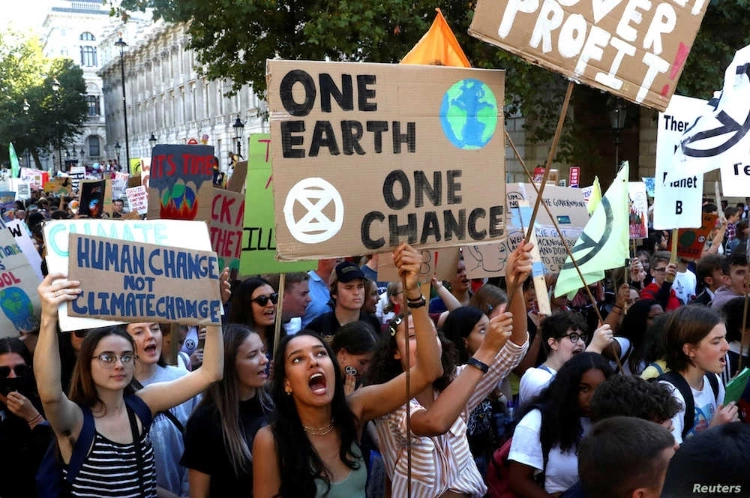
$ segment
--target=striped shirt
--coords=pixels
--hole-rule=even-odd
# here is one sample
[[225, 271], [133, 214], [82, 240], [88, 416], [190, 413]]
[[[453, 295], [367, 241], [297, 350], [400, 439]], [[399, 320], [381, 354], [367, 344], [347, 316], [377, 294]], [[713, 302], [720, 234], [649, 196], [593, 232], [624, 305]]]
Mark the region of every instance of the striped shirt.
[[[488, 373], [483, 376], [470, 398], [465, 408], [446, 434], [432, 437], [412, 437], [411, 447], [412, 459], [411, 481], [413, 498], [436, 498], [449, 490], [478, 498], [484, 495], [487, 489], [472, 457], [466, 435], [467, 431], [466, 421], [473, 410], [520, 362], [528, 348], [528, 340], [520, 347], [509, 341], [497, 355]], [[375, 420], [387, 474], [392, 482], [392, 497], [406, 496], [409, 477], [407, 471], [406, 426], [406, 404], [397, 410]], [[413, 398], [409, 405], [412, 413], [425, 409]], [[456, 376], [460, 374], [467, 365], [457, 367]]]
[[[156, 479], [153, 449], [148, 433], [144, 433], [141, 438], [140, 445], [142, 456], [143, 469], [138, 468], [134, 443], [125, 444], [113, 442], [97, 432], [92, 447], [72, 485], [72, 496], [97, 498], [114, 497], [123, 498], [156, 497]], [[142, 495], [140, 486], [145, 486], [147, 493]], [[62, 471], [67, 475], [67, 468]]]

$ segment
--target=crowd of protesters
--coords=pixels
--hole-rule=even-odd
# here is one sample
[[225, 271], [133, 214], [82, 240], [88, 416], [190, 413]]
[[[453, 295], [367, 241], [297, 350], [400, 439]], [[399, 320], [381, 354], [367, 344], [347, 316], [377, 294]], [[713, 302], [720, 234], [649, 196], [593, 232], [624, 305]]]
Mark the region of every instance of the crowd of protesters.
[[[740, 405], [724, 401], [727, 385], [750, 360], [745, 333], [750, 327], [747, 272], [748, 209], [725, 206], [699, 260], [670, 259], [670, 232], [652, 230], [627, 265], [591, 286], [596, 304], [581, 290], [572, 299], [551, 297], [552, 315], [539, 314], [531, 273], [530, 243], [508, 254], [504, 278], [470, 280], [461, 260], [451, 281], [433, 282], [429, 296], [418, 281], [421, 253], [404, 244], [391, 256], [402, 280], [391, 283], [377, 281], [378, 257], [320, 260], [315, 271], [286, 274], [283, 295], [279, 293], [280, 275], [255, 275], [231, 281], [227, 270], [221, 275], [225, 325], [201, 330], [155, 323], [140, 323], [63, 333], [57, 329], [58, 305], [77, 298], [81, 286], [62, 275], [48, 275], [38, 289], [42, 305], [41, 328], [0, 342], [0, 498], [46, 496], [50, 466], [59, 469], [64, 491], [69, 496], [126, 497], [358, 497], [473, 498], [750, 496], [750, 430]], [[27, 222], [42, 251], [41, 222], [64, 211], [65, 200], [41, 198], [17, 207], [16, 216]], [[557, 274], [545, 276], [552, 297]], [[703, 212], [718, 212], [718, 206], [706, 201]]]

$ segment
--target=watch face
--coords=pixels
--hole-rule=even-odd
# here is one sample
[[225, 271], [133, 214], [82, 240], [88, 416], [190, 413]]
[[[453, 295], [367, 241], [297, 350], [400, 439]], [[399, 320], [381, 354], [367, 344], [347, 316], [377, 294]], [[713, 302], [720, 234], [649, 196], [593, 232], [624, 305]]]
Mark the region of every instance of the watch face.
[[355, 367], [348, 365], [345, 368], [346, 375], [357, 376], [358, 372], [358, 371]]

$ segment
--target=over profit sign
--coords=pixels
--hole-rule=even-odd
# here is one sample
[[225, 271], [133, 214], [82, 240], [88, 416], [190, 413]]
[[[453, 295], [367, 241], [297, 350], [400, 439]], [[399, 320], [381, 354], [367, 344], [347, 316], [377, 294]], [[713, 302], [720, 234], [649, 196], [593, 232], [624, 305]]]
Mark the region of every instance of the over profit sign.
[[639, 0], [479, 0], [469, 32], [475, 37], [501, 47], [534, 63], [640, 104], [663, 111], [671, 98], [708, 4], [708, 0], [681, 0], [661, 1]]
[[268, 81], [271, 124], [277, 251], [279, 259], [304, 259], [384, 252], [404, 241], [431, 248], [498, 239], [504, 236], [504, 191], [504, 165], [503, 120], [504, 72], [431, 66], [275, 61], [268, 61]]

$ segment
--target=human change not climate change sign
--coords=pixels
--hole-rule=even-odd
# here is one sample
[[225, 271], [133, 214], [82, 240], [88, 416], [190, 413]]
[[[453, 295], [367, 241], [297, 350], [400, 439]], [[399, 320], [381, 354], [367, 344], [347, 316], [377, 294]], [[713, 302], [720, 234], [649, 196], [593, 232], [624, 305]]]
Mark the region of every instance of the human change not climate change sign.
[[655, 2], [636, 0], [479, 0], [469, 32], [473, 36], [520, 56], [533, 63], [563, 74], [572, 79], [615, 94], [642, 105], [664, 111], [673, 94], [708, 4], [707, 0], [681, 0], [669, 2]]
[[[173, 248], [185, 248], [200, 251], [212, 251], [207, 224], [205, 222], [174, 220], [137, 220], [80, 219], [76, 220], [52, 220], [44, 225], [44, 238], [46, 242], [46, 260], [49, 273], [62, 273], [68, 275], [75, 262], [69, 265], [69, 242], [71, 233], [103, 237], [133, 242], [138, 242]], [[68, 331], [112, 325], [114, 319], [103, 320], [104, 316], [100, 314], [95, 317], [91, 314], [84, 318], [69, 315], [67, 306], [63, 303], [58, 310], [59, 316], [59, 326], [62, 331]], [[172, 296], [183, 295], [183, 285], [172, 292]], [[110, 277], [102, 279], [111, 289], [113, 284]], [[126, 321], [124, 317], [119, 317], [118, 322]], [[171, 321], [162, 319], [153, 321]]]
[[278, 259], [292, 260], [387, 252], [405, 241], [428, 249], [501, 239], [504, 235], [504, 202], [496, 193], [505, 190], [503, 122], [504, 71], [422, 66], [268, 60], [267, 69], [272, 146], [277, 251]]
[[219, 278], [220, 272], [217, 253], [169, 247], [74, 233], [69, 233], [70, 279], [80, 281], [82, 292], [76, 300], [68, 302], [68, 313], [73, 316], [119, 320], [130, 322], [165, 322], [200, 325], [220, 325], [222, 310]]

